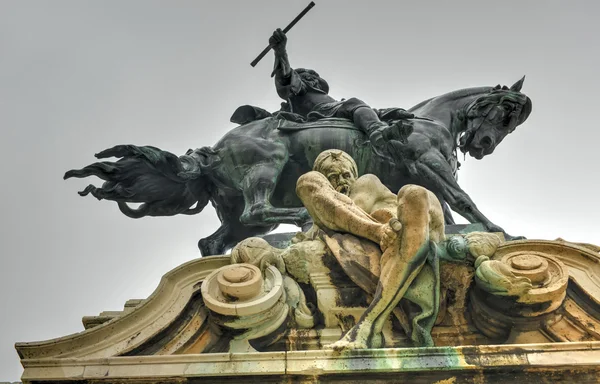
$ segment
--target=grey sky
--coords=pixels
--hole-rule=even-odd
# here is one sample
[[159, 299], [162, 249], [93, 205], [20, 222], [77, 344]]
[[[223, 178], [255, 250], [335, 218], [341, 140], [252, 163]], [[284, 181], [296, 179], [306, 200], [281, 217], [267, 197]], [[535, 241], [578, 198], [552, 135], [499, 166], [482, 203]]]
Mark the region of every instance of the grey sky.
[[[210, 206], [197, 216], [133, 220], [121, 215], [114, 203], [76, 196], [87, 184], [88, 180], [61, 181], [64, 171], [94, 162], [94, 153], [117, 144], [154, 145], [180, 155], [188, 149], [212, 144], [232, 126], [228, 119], [237, 106], [251, 103], [274, 111], [280, 104], [271, 79], [272, 53], [253, 69], [248, 63], [264, 48], [273, 29], [285, 25], [310, 2], [306, 0], [198, 1], [4, 1], [0, 3], [0, 130], [2, 186], [0, 193], [2, 224], [0, 247], [0, 380], [17, 380], [22, 370], [12, 344], [61, 336], [82, 330], [81, 317], [105, 310], [119, 310], [127, 299], [148, 297], [164, 273], [199, 254], [195, 243], [218, 228], [218, 219]], [[523, 91], [534, 101], [531, 117], [501, 144], [493, 155], [480, 161], [467, 157], [458, 176], [461, 185], [489, 218], [512, 234], [552, 240], [557, 237], [600, 244], [598, 192], [599, 185], [598, 146], [600, 135], [597, 121], [600, 59], [598, 1], [350, 1], [318, 0], [315, 8], [289, 33], [289, 55], [292, 66], [314, 68], [329, 82], [334, 98], [359, 97], [374, 107], [398, 106], [407, 108], [427, 98], [461, 88], [513, 83], [526, 73]]]

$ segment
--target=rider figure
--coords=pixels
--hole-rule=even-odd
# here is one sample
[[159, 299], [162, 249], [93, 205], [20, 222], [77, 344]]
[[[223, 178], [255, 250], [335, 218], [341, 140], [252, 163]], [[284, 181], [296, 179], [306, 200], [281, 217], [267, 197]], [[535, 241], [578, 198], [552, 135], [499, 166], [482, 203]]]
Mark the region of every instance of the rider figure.
[[390, 125], [380, 120], [376, 112], [364, 102], [356, 98], [338, 101], [328, 95], [329, 89], [328, 83], [317, 74], [314, 70], [298, 68], [292, 70], [287, 56], [286, 47], [287, 38], [281, 29], [277, 29], [269, 40], [275, 54], [275, 62], [272, 76], [275, 76], [275, 83], [278, 94], [282, 99], [286, 100], [292, 112], [300, 115], [310, 120], [329, 117], [347, 118], [353, 121], [356, 127], [368, 135], [370, 140], [373, 144], [380, 145], [384, 140], [396, 139], [404, 143], [412, 131], [411, 127], [400, 122]]

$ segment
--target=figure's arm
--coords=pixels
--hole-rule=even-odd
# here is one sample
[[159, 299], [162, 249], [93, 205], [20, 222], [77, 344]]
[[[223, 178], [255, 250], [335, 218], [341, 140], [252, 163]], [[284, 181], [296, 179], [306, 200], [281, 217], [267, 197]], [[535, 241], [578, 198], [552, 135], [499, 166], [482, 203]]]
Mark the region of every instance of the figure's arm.
[[347, 196], [337, 192], [335, 190], [325, 176], [318, 172], [314, 171], [310, 171], [300, 177], [297, 183], [296, 190], [297, 194], [313, 219], [314, 223], [322, 229], [328, 229], [334, 231], [350, 233], [370, 240], [378, 244], [381, 242], [384, 234], [384, 227], [356, 204]]
[[281, 81], [290, 80], [292, 71], [288, 58], [286, 49], [287, 39], [286, 35], [282, 31], [281, 29], [277, 29], [269, 39], [269, 43], [273, 46], [273, 50], [275, 55], [275, 59], [273, 71], [271, 77], [276, 76], [276, 80], [278, 79]]
[[277, 29], [273, 34], [269, 40], [269, 44], [273, 45], [273, 50], [275, 55], [275, 59], [273, 71], [271, 75], [275, 77], [275, 83], [278, 94], [282, 99], [287, 100], [291, 96], [298, 95], [304, 91], [303, 83], [299, 75], [291, 68], [286, 50], [287, 38], [281, 29]]

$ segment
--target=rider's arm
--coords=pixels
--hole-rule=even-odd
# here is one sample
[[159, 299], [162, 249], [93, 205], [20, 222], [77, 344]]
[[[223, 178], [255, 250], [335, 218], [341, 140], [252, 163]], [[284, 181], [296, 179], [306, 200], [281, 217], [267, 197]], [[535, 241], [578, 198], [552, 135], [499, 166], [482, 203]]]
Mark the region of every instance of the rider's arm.
[[282, 48], [277, 50], [274, 50], [275, 54], [275, 58], [273, 70], [271, 76], [279, 77], [280, 82], [284, 83], [287, 79], [288, 84], [291, 79], [292, 74], [293, 70], [290, 65], [286, 49]]
[[305, 91], [305, 88], [299, 75], [291, 68], [287, 54], [286, 47], [287, 39], [284, 33], [279, 28], [268, 41], [273, 47], [275, 58], [273, 71], [271, 75], [275, 77], [275, 83], [278, 94], [282, 99], [286, 100], [293, 96], [299, 95]]
[[304, 84], [299, 74], [291, 68], [291, 74], [287, 77], [280, 75], [277, 71], [275, 74], [275, 84], [278, 94], [282, 99], [287, 100], [291, 97], [300, 95], [305, 93], [306, 89]]

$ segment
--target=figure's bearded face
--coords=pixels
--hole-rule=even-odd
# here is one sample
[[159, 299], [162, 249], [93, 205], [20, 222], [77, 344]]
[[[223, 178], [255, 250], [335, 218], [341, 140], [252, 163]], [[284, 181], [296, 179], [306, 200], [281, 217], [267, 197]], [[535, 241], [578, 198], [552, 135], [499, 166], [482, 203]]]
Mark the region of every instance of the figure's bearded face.
[[302, 76], [303, 81], [308, 84], [312, 87], [317, 89], [321, 89], [320, 84], [317, 77], [310, 75], [304, 75], [306, 76]]
[[351, 188], [357, 178], [354, 176], [352, 164], [345, 161], [330, 161], [320, 172], [325, 175], [333, 187], [336, 191], [345, 195], [349, 195]]
[[311, 70], [300, 69], [296, 69], [298, 72], [303, 82], [315, 89], [319, 89], [325, 93], [329, 93], [329, 87], [326, 81], [322, 78], [315, 72]]

